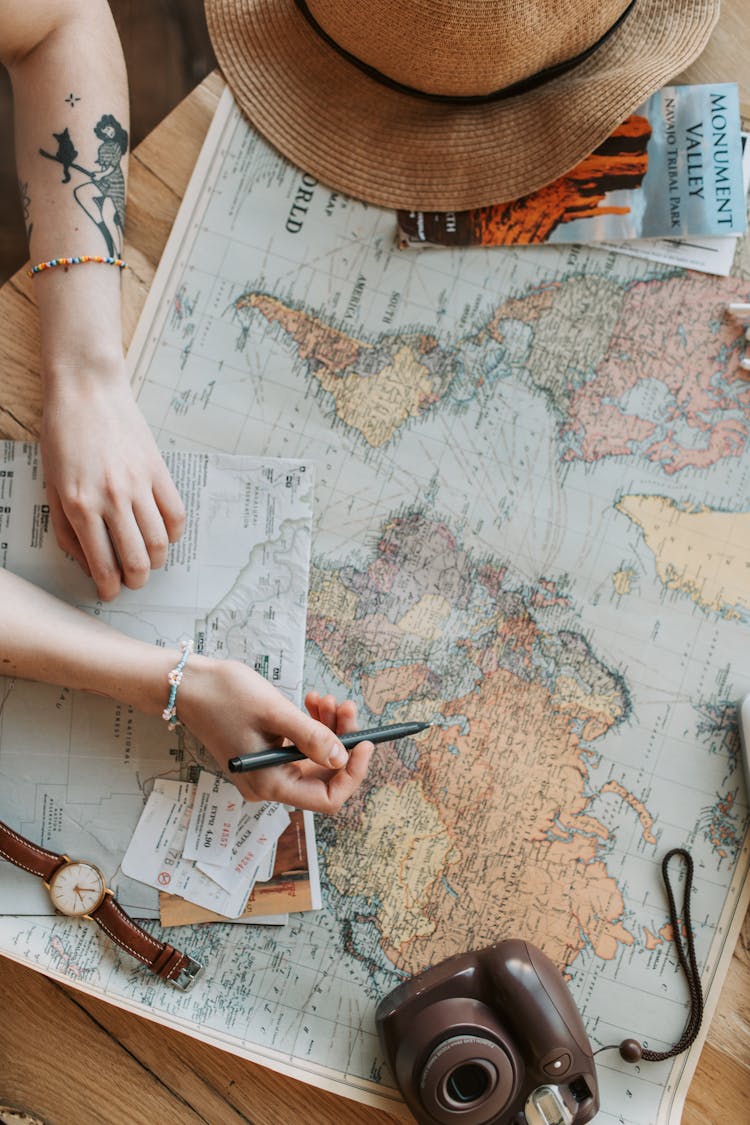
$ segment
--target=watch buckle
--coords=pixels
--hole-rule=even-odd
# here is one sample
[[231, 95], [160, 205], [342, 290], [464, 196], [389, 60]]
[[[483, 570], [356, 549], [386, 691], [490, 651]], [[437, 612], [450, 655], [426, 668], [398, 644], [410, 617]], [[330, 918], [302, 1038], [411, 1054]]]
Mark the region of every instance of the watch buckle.
[[194, 982], [202, 972], [204, 967], [202, 963], [192, 958], [189, 954], [185, 954], [187, 962], [176, 976], [168, 979], [170, 984], [181, 991], [186, 991], [191, 988]]

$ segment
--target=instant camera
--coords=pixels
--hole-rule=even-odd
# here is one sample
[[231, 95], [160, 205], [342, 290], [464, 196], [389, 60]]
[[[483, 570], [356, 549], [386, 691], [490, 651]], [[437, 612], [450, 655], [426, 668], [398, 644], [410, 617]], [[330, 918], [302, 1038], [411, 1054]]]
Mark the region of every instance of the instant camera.
[[376, 1014], [379, 1035], [397, 1083], [419, 1125], [576, 1125], [590, 1121], [600, 1107], [594, 1062], [582, 1020], [560, 972], [540, 950], [523, 940], [508, 940], [485, 949], [452, 957], [400, 985], [380, 1002]]

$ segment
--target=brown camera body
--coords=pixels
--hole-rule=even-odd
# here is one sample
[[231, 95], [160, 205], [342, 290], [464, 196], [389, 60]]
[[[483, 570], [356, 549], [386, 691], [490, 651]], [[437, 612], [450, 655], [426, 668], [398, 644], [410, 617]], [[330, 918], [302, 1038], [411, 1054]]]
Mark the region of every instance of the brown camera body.
[[407, 1104], [420, 1125], [541, 1125], [553, 1121], [571, 1125], [590, 1121], [599, 1109], [595, 1064], [582, 1020], [560, 972], [538, 948], [523, 940], [507, 940], [482, 950], [451, 957], [398, 986], [380, 1002], [376, 1014], [378, 1031], [392, 1071]]

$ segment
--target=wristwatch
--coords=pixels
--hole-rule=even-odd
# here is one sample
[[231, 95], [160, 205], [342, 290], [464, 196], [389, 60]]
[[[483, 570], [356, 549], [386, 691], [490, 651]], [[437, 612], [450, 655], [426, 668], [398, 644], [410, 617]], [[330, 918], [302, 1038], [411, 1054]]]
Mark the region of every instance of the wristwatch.
[[49, 851], [31, 842], [0, 821], [0, 856], [42, 879], [55, 909], [65, 916], [95, 921], [113, 942], [141, 962], [163, 980], [183, 991], [191, 986], [203, 968], [202, 964], [168, 943], [159, 941], [138, 924], [123, 910], [106, 884], [103, 874], [94, 864]]

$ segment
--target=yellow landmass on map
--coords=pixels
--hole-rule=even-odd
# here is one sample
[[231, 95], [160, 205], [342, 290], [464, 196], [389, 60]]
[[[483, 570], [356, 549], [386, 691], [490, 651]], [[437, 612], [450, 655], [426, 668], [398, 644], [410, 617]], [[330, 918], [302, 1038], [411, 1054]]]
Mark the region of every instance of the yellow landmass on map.
[[357, 603], [357, 595], [352, 591], [348, 589], [336, 579], [323, 580], [321, 584], [310, 590], [308, 598], [308, 612], [312, 614], [319, 612], [321, 608], [325, 606], [325, 612], [334, 619], [347, 620], [354, 616]]
[[404, 345], [395, 352], [392, 362], [382, 367], [374, 374], [363, 376], [355, 371], [341, 376], [320, 367], [316, 373], [322, 387], [335, 397], [337, 416], [344, 422], [360, 431], [367, 442], [374, 447], [382, 446], [405, 421], [420, 414], [424, 401], [430, 398], [432, 388], [428, 369], [418, 361], [411, 349]]
[[705, 506], [685, 506], [663, 496], [628, 495], [622, 498], [615, 506], [641, 529], [645, 542], [654, 555], [658, 577], [667, 589], [683, 592], [702, 607], [728, 617], [738, 617], [750, 608], [750, 512], [734, 513], [714, 510]]
[[337, 418], [360, 433], [368, 444], [376, 448], [385, 445], [410, 418], [417, 417], [438, 399], [444, 382], [432, 373], [420, 356], [434, 349], [434, 340], [424, 335], [406, 338], [387, 338], [377, 345], [354, 338], [302, 310], [296, 309], [267, 294], [250, 292], [234, 302], [237, 313], [250, 310], [259, 311], [269, 322], [278, 324], [294, 341], [300, 357], [310, 364], [310, 373], [334, 399]]
[[631, 592], [633, 580], [635, 576], [634, 570], [628, 567], [624, 567], [615, 572], [612, 577], [615, 593], [621, 596], [627, 595]]
[[[344, 826], [338, 830], [336, 844], [328, 855], [328, 874], [342, 894], [369, 897], [376, 895], [379, 901], [378, 918], [392, 945], [397, 948], [433, 932], [436, 923], [425, 910], [432, 885], [440, 876], [450, 856], [452, 841], [433, 804], [425, 798], [421, 784], [415, 780], [398, 788], [382, 785], [368, 803], [367, 816], [359, 826]], [[387, 856], [388, 877], [372, 884], [369, 858], [376, 856]]]
[[443, 596], [431, 594], [426, 594], [402, 616], [399, 622], [399, 626], [404, 633], [410, 633], [427, 640], [437, 640], [442, 634], [445, 621], [451, 610], [451, 603]]

